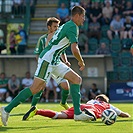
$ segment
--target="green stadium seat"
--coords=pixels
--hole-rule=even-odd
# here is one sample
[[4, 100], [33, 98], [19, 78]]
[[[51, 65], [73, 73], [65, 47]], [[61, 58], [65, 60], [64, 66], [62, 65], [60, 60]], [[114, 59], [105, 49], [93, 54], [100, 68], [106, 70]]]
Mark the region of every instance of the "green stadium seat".
[[132, 56], [130, 52], [124, 52], [120, 53], [120, 55], [121, 65], [130, 66], [132, 63]]
[[122, 81], [126, 81], [131, 80], [131, 72], [129, 68], [130, 67], [124, 66], [120, 66], [120, 68], [119, 66], [117, 70], [119, 74], [119, 80]]
[[116, 71], [110, 71], [112, 72], [107, 72], [107, 80], [110, 82], [119, 80], [118, 79], [118, 72]]
[[128, 49], [126, 50], [130, 49], [131, 46], [133, 42], [132, 39], [128, 38], [124, 39], [123, 38], [121, 42], [122, 44], [122, 48], [124, 49]]
[[122, 49], [121, 42], [119, 38], [113, 38], [111, 41], [110, 48], [113, 53], [119, 53]]
[[92, 53], [96, 53], [95, 52], [98, 48], [98, 40], [94, 38], [90, 38], [88, 44], [89, 42], [89, 51], [91, 51]]
[[110, 43], [109, 39], [105, 38], [101, 38], [99, 41], [99, 43], [103, 43], [102, 42], [106, 43], [106, 44], [109, 48]]
[[114, 67], [116, 67], [120, 65], [120, 58], [118, 56], [112, 55], [112, 58]]
[[101, 28], [102, 37], [109, 37], [107, 36], [107, 32], [109, 29], [109, 25], [103, 25]]
[[129, 71], [125, 71], [123, 72], [119, 72], [119, 80], [123, 81], [127, 81], [131, 80], [130, 72]]

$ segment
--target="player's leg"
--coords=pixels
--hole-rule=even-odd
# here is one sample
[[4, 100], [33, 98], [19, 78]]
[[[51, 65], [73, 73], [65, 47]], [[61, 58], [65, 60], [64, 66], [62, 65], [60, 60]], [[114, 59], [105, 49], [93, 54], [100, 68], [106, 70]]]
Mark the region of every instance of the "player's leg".
[[34, 78], [34, 80], [33, 84], [29, 89], [28, 87], [21, 91], [6, 107], [1, 107], [1, 115], [2, 121], [5, 127], [7, 124], [7, 122], [9, 114], [13, 108], [17, 106], [21, 103], [22, 103], [28, 98], [42, 89], [42, 87], [41, 87], [44, 83], [44, 81], [37, 78]]
[[70, 82], [71, 82], [70, 90], [73, 102], [75, 118], [73, 119], [78, 120], [91, 120], [92, 117], [89, 116], [83, 113], [82, 112], [80, 108], [80, 85], [82, 81], [81, 77], [75, 72], [70, 68], [63, 63], [61, 63], [55, 68], [57, 69], [53, 69], [55, 70], [51, 72], [55, 75], [59, 75], [62, 78], [64, 78], [68, 80]]
[[[34, 94], [32, 100], [31, 107], [33, 106], [37, 106], [36, 105], [40, 99], [42, 95], [43, 91], [42, 89], [41, 91], [36, 94]], [[44, 84], [44, 88], [45, 90], [45, 86]]]
[[81, 77], [73, 71], [72, 70], [68, 72], [67, 72], [64, 77], [65, 78], [69, 81], [71, 82], [70, 88], [70, 92], [72, 96], [73, 103], [74, 109], [74, 114], [78, 115], [82, 113], [80, 109], [80, 85], [82, 81]]
[[57, 102], [57, 93], [56, 88], [53, 89], [54, 97], [54, 102]]
[[60, 105], [66, 109], [69, 109], [70, 107], [67, 103], [67, 99], [69, 95], [69, 91], [70, 87], [68, 82], [66, 79], [65, 82], [62, 82], [59, 84], [62, 89], [61, 92], [61, 100]]
[[49, 99], [48, 101], [49, 97], [50, 89], [46, 87], [46, 95], [45, 96], [47, 104], [49, 101]]
[[51, 110], [45, 110], [39, 109], [38, 111], [37, 109], [36, 115], [39, 115], [51, 118], [56, 119], [67, 119], [67, 115], [66, 114], [62, 112], [58, 112]]
[[57, 112], [52, 110], [48, 110], [38, 109], [34, 106], [32, 107], [31, 108], [27, 113], [31, 114], [30, 115], [30, 116], [27, 120], [32, 117], [36, 115], [38, 115], [51, 118], [56, 119], [67, 119], [67, 115], [63, 112]]
[[45, 61], [41, 60], [38, 65], [37, 69], [35, 73], [35, 77], [33, 83], [30, 88], [26, 88], [19, 93], [6, 107], [1, 107], [1, 116], [3, 124], [4, 125], [6, 126], [7, 124], [9, 114], [13, 108], [17, 106], [21, 103], [23, 102], [28, 98], [33, 95], [37, 93], [41, 90], [43, 89], [45, 83], [44, 79], [47, 79], [49, 77], [51, 69], [52, 68], [47, 66], [49, 66], [49, 63]]
[[69, 90], [70, 88], [69, 84], [67, 80], [60, 77], [58, 76], [60, 75], [56, 76], [53, 74], [52, 73], [52, 77], [57, 83], [60, 87], [61, 89], [61, 100], [60, 105], [66, 109], [70, 108], [70, 107], [67, 103], [67, 99], [69, 94]]

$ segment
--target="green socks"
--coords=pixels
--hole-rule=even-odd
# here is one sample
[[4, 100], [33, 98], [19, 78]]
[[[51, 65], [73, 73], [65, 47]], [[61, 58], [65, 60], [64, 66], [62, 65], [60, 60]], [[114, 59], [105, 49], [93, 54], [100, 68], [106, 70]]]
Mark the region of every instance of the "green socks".
[[80, 85], [76, 84], [71, 84], [70, 89], [70, 91], [72, 98], [74, 109], [74, 114], [78, 115], [82, 113], [80, 107], [80, 96], [81, 98], [80, 93]]
[[64, 104], [65, 104], [69, 94], [69, 90], [64, 90], [62, 87], [61, 96], [61, 103]]
[[34, 95], [33, 94], [32, 102], [31, 106], [36, 106], [36, 105], [40, 99], [40, 98], [42, 94], [43, 90], [40, 91], [40, 92]]
[[24, 102], [25, 100], [31, 96], [32, 96], [32, 92], [31, 92], [30, 88], [25, 88], [24, 90], [20, 91], [20, 92], [9, 104], [5, 107], [5, 111], [9, 113], [10, 113], [13, 108], [19, 105], [19, 104]]

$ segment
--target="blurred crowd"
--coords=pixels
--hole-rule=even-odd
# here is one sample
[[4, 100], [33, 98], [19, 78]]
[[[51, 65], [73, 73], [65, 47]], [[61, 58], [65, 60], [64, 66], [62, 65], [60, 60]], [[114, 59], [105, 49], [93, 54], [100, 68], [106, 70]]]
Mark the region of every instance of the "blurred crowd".
[[[133, 1], [131, 0], [80, 0], [82, 1], [76, 0], [71, 0], [70, 3], [70, 7], [67, 7], [65, 2], [60, 4], [60, 6], [57, 10], [57, 18], [59, 18], [61, 22], [61, 24], [65, 23], [70, 17], [69, 10], [75, 5], [80, 5], [86, 9], [86, 19], [84, 24], [85, 25], [80, 27], [79, 42], [79, 47], [81, 51], [82, 54], [89, 54], [89, 45], [89, 39], [93, 38], [97, 39], [98, 44], [99, 44], [95, 54], [111, 54], [111, 50], [109, 46], [106, 44], [107, 42], [111, 43], [112, 39], [117, 38], [121, 41], [126, 40], [124, 44], [122, 45], [128, 45], [127, 48], [128, 46], [127, 50], [132, 45], [133, 35]], [[106, 41], [99, 41], [104, 38], [106, 38]], [[103, 34], [103, 30], [105, 31]]]
[[[16, 74], [12, 74], [11, 77], [9, 77], [7, 78], [5, 73], [4, 72], [0, 73], [0, 102], [10, 102], [20, 91], [26, 87], [28, 87], [32, 85], [33, 81], [33, 77], [31, 77], [31, 75], [29, 71], [28, 71], [24, 74], [26, 75], [22, 78], [17, 77], [17, 75]], [[42, 97], [40, 98], [40, 102], [58, 102], [58, 98], [59, 100], [61, 97], [61, 89], [58, 85], [53, 78], [51, 78], [44, 89]], [[96, 83], [94, 83], [89, 87], [88, 85], [84, 86], [81, 85], [80, 91], [81, 93], [81, 101], [84, 102], [88, 101], [88, 99], [94, 99], [97, 95], [103, 93], [100, 91], [102, 90], [98, 88]], [[30, 97], [30, 98], [25, 101], [27, 102], [31, 102], [32, 97]]]
[[[132, 45], [133, 35], [133, 0], [69, 0], [69, 4], [67, 0], [60, 1], [60, 3], [56, 12], [56, 17], [61, 21], [60, 25], [64, 24], [66, 22], [70, 19], [70, 12], [71, 8], [75, 5], [80, 5], [86, 9], [86, 13], [84, 25], [80, 27], [79, 38], [79, 47], [81, 51], [82, 54], [90, 54], [91, 52], [91, 48], [90, 48], [92, 44], [88, 42], [93, 38], [98, 42], [97, 48], [93, 54], [111, 54], [111, 50], [110, 45], [111, 44], [113, 39], [118, 38], [122, 45], [122, 48], [124, 48], [128, 50], [131, 45]], [[22, 32], [21, 31], [17, 37], [15, 31], [11, 31], [9, 39], [10, 47], [10, 53], [13, 54], [25, 54], [25, 51], [27, 43], [27, 36], [24, 31], [22, 27], [19, 27]], [[11, 8], [12, 18], [14, 18], [14, 15], [23, 13], [24, 15], [25, 13], [27, 0], [0, 0], [0, 7], [2, 4], [2, 2], [9, 3], [7, 4], [8, 6], [10, 2]], [[4, 35], [4, 33], [1, 28], [0, 31], [0, 52], [7, 47], [4, 44], [2, 39]], [[30, 0], [31, 14], [32, 17], [34, 17], [35, 9], [35, 7], [34, 7], [37, 2], [37, 0]], [[67, 54], [71, 54], [71, 52], [68, 48]], [[0, 13], [2, 10], [2, 8], [0, 8]], [[19, 41], [22, 40], [21, 42]]]

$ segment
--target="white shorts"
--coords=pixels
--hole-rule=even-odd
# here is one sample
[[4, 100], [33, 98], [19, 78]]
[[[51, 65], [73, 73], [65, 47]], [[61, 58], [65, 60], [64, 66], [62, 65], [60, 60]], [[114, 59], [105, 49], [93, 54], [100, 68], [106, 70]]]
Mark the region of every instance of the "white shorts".
[[6, 93], [7, 91], [8, 90], [4, 88], [0, 88], [0, 93]]
[[39, 78], [43, 80], [47, 83], [50, 79], [50, 78], [52, 75], [56, 78], [54, 78], [58, 84], [62, 82], [60, 81], [64, 82], [62, 80], [67, 72], [71, 71], [71, 68], [67, 66], [67, 65], [62, 62], [61, 62], [57, 65], [52, 65], [48, 63], [48, 62], [39, 58], [38, 63], [38, 65], [35, 73], [35, 77]]
[[58, 76], [56, 76], [52, 74], [53, 75], [51, 75], [54, 80], [55, 80], [58, 85], [63, 82], [67, 82], [67, 80], [62, 78]]

